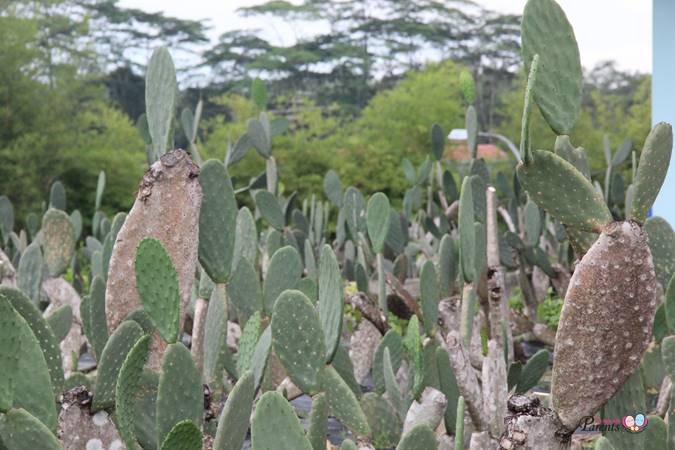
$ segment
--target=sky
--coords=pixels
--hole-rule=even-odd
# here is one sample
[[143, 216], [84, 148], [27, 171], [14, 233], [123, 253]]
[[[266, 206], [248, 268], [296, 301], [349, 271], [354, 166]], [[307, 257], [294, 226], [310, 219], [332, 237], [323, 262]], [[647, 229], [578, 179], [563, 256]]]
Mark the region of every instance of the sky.
[[[609, 59], [617, 61], [619, 68], [632, 71], [651, 72], [652, 56], [652, 0], [558, 0], [573, 26], [579, 44], [582, 66], [590, 68], [597, 63]], [[205, 20], [210, 27], [209, 36], [214, 40], [223, 32], [238, 28], [251, 27], [264, 29], [278, 38], [291, 42], [298, 31], [277, 22], [255, 20], [238, 17], [235, 12], [237, 8], [263, 3], [258, 0], [120, 0], [119, 5], [141, 9], [151, 12], [161, 11], [168, 15], [186, 19]], [[479, 4], [489, 9], [505, 13], [521, 13], [527, 0], [475, 0]]]

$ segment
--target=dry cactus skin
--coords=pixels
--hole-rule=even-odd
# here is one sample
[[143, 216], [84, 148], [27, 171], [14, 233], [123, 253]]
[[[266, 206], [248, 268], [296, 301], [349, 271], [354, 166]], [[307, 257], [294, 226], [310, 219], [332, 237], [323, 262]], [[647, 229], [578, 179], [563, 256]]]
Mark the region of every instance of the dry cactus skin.
[[64, 373], [67, 378], [77, 367], [78, 360], [82, 349], [86, 342], [82, 329], [82, 322], [80, 314], [80, 308], [81, 298], [71, 284], [61, 277], [49, 278], [42, 283], [42, 290], [49, 300], [50, 304], [45, 311], [45, 315], [49, 315], [53, 310], [64, 305], [69, 305], [73, 313], [73, 319], [70, 330], [65, 338], [59, 344], [62, 355]]
[[655, 272], [645, 233], [637, 223], [627, 221], [610, 224], [582, 259], [572, 276], [563, 307], [557, 332], [552, 382], [552, 405], [566, 428], [573, 431], [582, 417], [593, 415], [611, 398], [640, 363], [652, 335], [652, 324], [657, 304]]
[[106, 411], [100, 411], [92, 415], [89, 409], [91, 402], [91, 394], [81, 385], [67, 392], [63, 395], [59, 420], [58, 436], [66, 450], [97, 449], [122, 450], [124, 447], [111, 418]]
[[[145, 174], [140, 185], [136, 200], [117, 237], [110, 260], [106, 292], [106, 310], [108, 330], [110, 334], [129, 313], [141, 306], [136, 287], [134, 263], [137, 246], [143, 238], [150, 236], [160, 240], [168, 252], [176, 268], [181, 296], [181, 325], [183, 322], [197, 265], [198, 233], [199, 215], [202, 197], [202, 191], [198, 179], [199, 169], [184, 150], [177, 149], [162, 156]], [[155, 335], [149, 361], [150, 367], [157, 367], [166, 344]]]

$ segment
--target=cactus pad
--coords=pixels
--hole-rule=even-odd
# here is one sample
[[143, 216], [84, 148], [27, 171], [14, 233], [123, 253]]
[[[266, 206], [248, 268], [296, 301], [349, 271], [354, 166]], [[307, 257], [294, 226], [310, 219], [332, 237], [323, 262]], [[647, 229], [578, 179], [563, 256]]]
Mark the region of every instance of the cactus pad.
[[428, 336], [433, 336], [437, 328], [438, 317], [439, 291], [436, 272], [432, 261], [427, 260], [423, 266], [421, 272], [420, 279], [421, 299], [425, 331]]
[[24, 409], [12, 409], [6, 415], [0, 414], [0, 445], [4, 445], [2, 449], [11, 450], [24, 450], [28, 448], [44, 450], [63, 450], [63, 447], [53, 433], [42, 423]]
[[533, 161], [528, 164], [522, 162], [517, 166], [518, 179], [536, 204], [564, 224], [581, 230], [599, 232], [613, 220], [601, 194], [593, 186], [573, 165], [551, 152], [536, 149], [533, 153]]
[[176, 271], [170, 256], [160, 241], [154, 238], [144, 238], [139, 245], [136, 253], [135, 266], [137, 290], [145, 311], [149, 314], [150, 318], [164, 340], [169, 343], [173, 343], [177, 340], [179, 331], [180, 295]]
[[397, 413], [389, 402], [381, 396], [373, 392], [370, 392], [363, 395], [360, 401], [361, 408], [366, 416], [369, 425], [371, 429], [372, 442], [378, 448], [390, 448], [396, 445], [400, 439], [403, 424]]
[[304, 393], [316, 393], [319, 388], [319, 372], [324, 367], [325, 353], [324, 337], [318, 314], [309, 299], [299, 291], [289, 290], [281, 294], [276, 302], [271, 326], [274, 349], [289, 377]]
[[331, 362], [339, 345], [342, 332], [343, 308], [343, 296], [342, 279], [338, 262], [332, 249], [328, 245], [324, 245], [321, 251], [319, 269], [319, 302], [318, 309], [322, 327], [324, 334], [326, 347], [325, 358], [326, 364]]
[[655, 200], [663, 184], [669, 167], [673, 143], [672, 125], [661, 122], [654, 127], [646, 139], [641, 155], [634, 182], [635, 189], [631, 209], [628, 213], [627, 217], [640, 223], [644, 222], [648, 212]]
[[434, 431], [426, 424], [421, 424], [416, 426], [407, 433], [405, 434], [396, 448], [396, 450], [437, 450], [438, 444]]
[[381, 253], [384, 248], [384, 244], [389, 230], [391, 217], [389, 200], [385, 194], [378, 192], [369, 199], [367, 207], [366, 219], [368, 234], [370, 238], [374, 253]]
[[189, 420], [185, 420], [178, 423], [172, 428], [161, 446], [161, 450], [202, 450], [202, 434], [198, 427], [194, 423]]
[[214, 450], [237, 450], [241, 449], [245, 439], [249, 425], [250, 416], [255, 392], [254, 385], [254, 377], [252, 372], [247, 372], [240, 378], [228, 397], [220, 416], [214, 443]]
[[26, 321], [39, 344], [49, 371], [49, 374], [54, 391], [55, 396], [60, 395], [64, 380], [62, 357], [58, 342], [51, 328], [43, 317], [41, 313], [26, 295], [17, 289], [7, 286], [0, 286], [0, 303], [6, 299], [14, 310]]
[[557, 135], [569, 135], [580, 112], [583, 82], [579, 51], [572, 27], [560, 6], [553, 0], [529, 0], [525, 7], [522, 22], [522, 53], [527, 73], [534, 56], [539, 54], [537, 81], [534, 87], [534, 97], [544, 117]]
[[664, 219], [660, 217], [651, 217], [645, 223], [644, 228], [649, 238], [649, 245], [652, 256], [657, 278], [665, 290], [671, 278], [675, 273], [675, 233], [668, 222]]
[[167, 436], [175, 425], [184, 420], [188, 420], [197, 425], [201, 425], [203, 410], [203, 388], [200, 374], [195, 365], [190, 352], [182, 343], [176, 343], [168, 346], [163, 358], [160, 375], [157, 399], [156, 414], [158, 441], [162, 442]]
[[66, 271], [72, 260], [76, 244], [74, 228], [67, 214], [61, 210], [53, 209], [49, 209], [43, 217], [42, 224], [42, 235], [43, 259], [50, 276], [60, 276]]
[[92, 403], [92, 410], [95, 411], [114, 406], [115, 401], [115, 392], [118, 376], [126, 356], [131, 350], [133, 346], [144, 334], [140, 326], [134, 321], [124, 321], [112, 334], [98, 359], [98, 368], [96, 380], [95, 394]]
[[364, 413], [361, 408], [355, 395], [333, 367], [328, 365], [320, 372], [320, 381], [322, 389], [326, 392], [328, 403], [334, 416], [357, 436], [369, 436], [371, 431]]
[[140, 450], [134, 431], [134, 420], [136, 403], [135, 398], [139, 389], [144, 366], [147, 360], [149, 354], [151, 338], [149, 335], [144, 335], [135, 342], [132, 348], [126, 356], [117, 380], [115, 394], [115, 404], [117, 420], [117, 428], [121, 438], [129, 450]]
[[251, 431], [252, 437], [252, 450], [313, 450], [305, 435], [302, 427], [291, 406], [280, 393], [273, 392], [266, 392], [258, 401], [252, 421]]
[[255, 198], [256, 205], [262, 216], [268, 223], [271, 226], [278, 230], [282, 230], [284, 227], [284, 217], [283, 212], [276, 197], [268, 191], [261, 190], [256, 193]]
[[211, 279], [216, 283], [226, 283], [229, 279], [233, 256], [237, 213], [237, 206], [231, 182], [225, 166], [222, 162], [215, 160], [209, 160], [201, 168], [199, 179], [203, 195], [199, 221], [199, 247], [198, 254], [200, 263]]
[[303, 269], [303, 265], [300, 256], [295, 248], [291, 246], [285, 246], [276, 251], [272, 256], [263, 285], [263, 304], [264, 310], [267, 314], [271, 314], [274, 308], [275, 301], [284, 290], [295, 288], [300, 279]]
[[314, 450], [323, 450], [326, 448], [328, 412], [328, 402], [324, 393], [319, 393], [312, 397], [312, 404], [310, 416], [310, 426], [308, 432], [308, 438]]
[[552, 381], [552, 404], [566, 427], [573, 429], [581, 417], [594, 414], [621, 386], [639, 365], [643, 354], [652, 335], [652, 326], [657, 300], [656, 296], [657, 286], [650, 253], [646, 240], [646, 236], [640, 226], [632, 222], [618, 222], [610, 225], [586, 254], [578, 265], [571, 279], [560, 318], [557, 334]]

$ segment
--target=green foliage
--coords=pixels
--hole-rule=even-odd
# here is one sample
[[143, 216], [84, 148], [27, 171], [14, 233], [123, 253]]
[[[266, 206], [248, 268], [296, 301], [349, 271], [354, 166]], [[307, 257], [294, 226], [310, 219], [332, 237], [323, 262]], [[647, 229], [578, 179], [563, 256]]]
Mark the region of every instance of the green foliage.
[[50, 429], [24, 409], [11, 409], [7, 414], [0, 414], [0, 441], [7, 450], [21, 450], [27, 448], [38, 448], [46, 450], [64, 450], [56, 437]]
[[152, 162], [167, 152], [170, 131], [175, 108], [175, 101], [177, 90], [177, 85], [175, 69], [170, 53], [164, 46], [154, 50], [147, 67], [146, 76], [146, 90], [145, 94], [146, 112], [149, 133], [152, 139], [153, 153]]
[[76, 240], [74, 228], [67, 214], [60, 210], [50, 208], [43, 217], [42, 224], [42, 231], [43, 235], [42, 244], [44, 259], [49, 275], [54, 276], [62, 275], [67, 269], [71, 262], [75, 249]]
[[136, 341], [126, 357], [118, 375], [115, 392], [115, 407], [117, 419], [117, 429], [125, 445], [131, 450], [140, 450], [134, 430], [134, 418], [136, 405], [135, 398], [141, 386], [141, 379], [143, 367], [147, 361], [149, 353], [151, 338], [149, 335], [144, 335]]
[[312, 404], [310, 418], [310, 426], [307, 434], [313, 450], [324, 450], [326, 447], [328, 414], [328, 404], [325, 393], [321, 393], [312, 397]]
[[202, 432], [191, 420], [185, 420], [176, 424], [167, 435], [161, 446], [161, 450], [198, 450], [202, 449]]
[[371, 429], [355, 395], [342, 378], [332, 366], [330, 365], [324, 367], [319, 376], [322, 389], [326, 392], [326, 397], [332, 413], [341, 423], [357, 436], [367, 436], [371, 434]]
[[547, 349], [543, 349], [534, 354], [521, 369], [516, 386], [516, 392], [520, 393], [524, 393], [535, 386], [539, 381], [548, 367], [550, 353]]
[[553, 295], [551, 288], [549, 288], [548, 295], [537, 307], [537, 319], [548, 326], [554, 329], [557, 329], [564, 300]]
[[204, 334], [204, 360], [203, 373], [205, 381], [208, 385], [220, 386], [222, 378], [222, 374], [227, 343], [227, 327], [228, 315], [226, 294], [224, 285], [216, 285], [212, 292], [208, 305]]
[[342, 280], [339, 265], [333, 250], [328, 245], [324, 245], [321, 250], [319, 265], [319, 281], [318, 292], [319, 300], [318, 309], [322, 328], [324, 333], [326, 348], [326, 354], [325, 359], [327, 364], [331, 362], [339, 346], [342, 333], [343, 311], [343, 297]]
[[435, 433], [427, 424], [420, 424], [413, 428], [404, 435], [395, 450], [433, 450], [437, 449], [438, 443]]

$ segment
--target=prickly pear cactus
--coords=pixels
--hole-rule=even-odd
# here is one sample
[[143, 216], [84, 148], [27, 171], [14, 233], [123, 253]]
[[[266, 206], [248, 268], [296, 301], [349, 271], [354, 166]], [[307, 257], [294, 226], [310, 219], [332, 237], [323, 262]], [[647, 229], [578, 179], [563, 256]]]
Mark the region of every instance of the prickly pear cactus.
[[578, 265], [570, 282], [558, 327], [552, 383], [552, 404], [565, 426], [573, 430], [581, 417], [594, 414], [616, 392], [639, 365], [652, 333], [652, 325], [657, 303], [655, 274], [645, 232], [638, 224], [631, 222], [617, 222], [608, 226]]
[[42, 243], [44, 258], [44, 263], [48, 270], [49, 276], [59, 276], [64, 273], [70, 264], [75, 250], [76, 241], [74, 228], [67, 214], [61, 210], [51, 209], [43, 216], [42, 227], [43, 238]]

